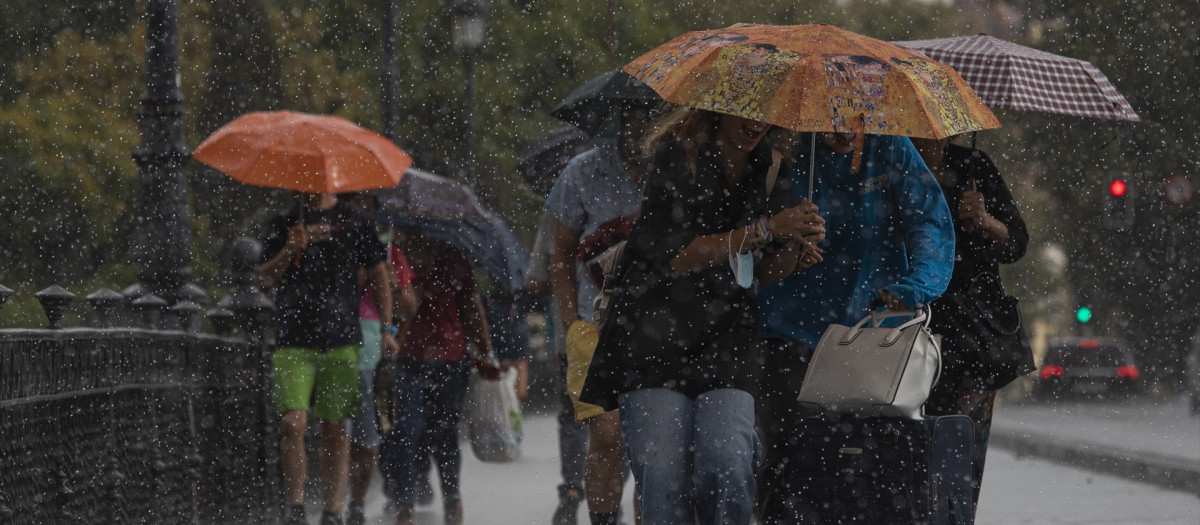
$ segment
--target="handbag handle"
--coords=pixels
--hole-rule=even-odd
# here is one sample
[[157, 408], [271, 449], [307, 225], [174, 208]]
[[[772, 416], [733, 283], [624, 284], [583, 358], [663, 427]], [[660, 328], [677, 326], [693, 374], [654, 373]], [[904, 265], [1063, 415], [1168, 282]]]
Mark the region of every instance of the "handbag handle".
[[881, 343], [884, 347], [895, 343], [899, 338], [903, 330], [917, 324], [921, 324], [927, 327], [931, 318], [931, 309], [928, 305], [924, 305], [912, 312], [886, 310], [882, 312], [872, 312], [858, 322], [844, 335], [839, 344], [850, 344], [862, 330], [863, 326], [869, 322], [876, 327], [885, 319], [896, 317], [906, 317], [913, 316], [912, 320], [892, 329]]

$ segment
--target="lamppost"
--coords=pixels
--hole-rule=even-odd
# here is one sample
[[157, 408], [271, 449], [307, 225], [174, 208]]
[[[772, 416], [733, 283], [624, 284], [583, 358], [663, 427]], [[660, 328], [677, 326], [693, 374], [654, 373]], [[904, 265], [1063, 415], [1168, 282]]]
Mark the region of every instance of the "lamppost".
[[139, 280], [153, 292], [173, 303], [180, 288], [190, 278], [191, 246], [191, 230], [187, 200], [187, 188], [183, 170], [190, 153], [184, 144], [183, 127], [182, 94], [179, 86], [178, 29], [176, 0], [148, 0], [146, 7], [146, 89], [142, 96], [139, 117], [142, 144], [132, 153], [141, 174], [135, 211], [135, 231], [131, 244], [131, 254]]
[[475, 168], [474, 127], [474, 77], [475, 61], [481, 50], [485, 36], [486, 20], [490, 9], [483, 0], [461, 0], [454, 9], [455, 24], [454, 33], [456, 47], [462, 56], [464, 64], [465, 89], [463, 109], [464, 157], [460, 176], [469, 182], [473, 181]]
[[382, 50], [383, 62], [381, 74], [381, 98], [382, 134], [394, 142], [396, 140], [395, 131], [397, 121], [395, 92], [396, 88], [396, 23], [397, 11], [396, 0], [383, 0], [383, 25], [384, 37]]

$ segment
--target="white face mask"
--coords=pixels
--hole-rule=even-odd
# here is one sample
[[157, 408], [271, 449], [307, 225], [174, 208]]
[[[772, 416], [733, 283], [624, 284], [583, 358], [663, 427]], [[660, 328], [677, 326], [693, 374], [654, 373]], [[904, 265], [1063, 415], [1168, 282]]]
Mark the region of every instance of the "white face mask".
[[[729, 262], [735, 278], [736, 283], [743, 288], [748, 288], [753, 284], [754, 278], [754, 257], [752, 253], [740, 253], [743, 245], [739, 245], [739, 249], [736, 254], [732, 248], [732, 231], [728, 238], [727, 242], [729, 249]], [[746, 239], [743, 237], [743, 244]]]

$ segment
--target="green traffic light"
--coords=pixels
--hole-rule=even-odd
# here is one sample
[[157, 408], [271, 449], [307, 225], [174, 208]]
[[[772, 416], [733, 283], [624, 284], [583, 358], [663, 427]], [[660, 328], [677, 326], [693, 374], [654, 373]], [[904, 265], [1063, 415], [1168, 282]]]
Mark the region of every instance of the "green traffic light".
[[1092, 317], [1092, 312], [1090, 308], [1086, 307], [1080, 307], [1077, 311], [1076, 316], [1077, 320], [1082, 323], [1087, 323]]

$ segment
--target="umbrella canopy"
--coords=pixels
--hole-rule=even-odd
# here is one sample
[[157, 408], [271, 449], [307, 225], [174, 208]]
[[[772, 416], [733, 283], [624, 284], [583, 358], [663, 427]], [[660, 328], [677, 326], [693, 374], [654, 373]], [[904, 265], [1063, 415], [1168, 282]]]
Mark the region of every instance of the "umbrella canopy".
[[615, 138], [619, 130], [619, 110], [628, 107], [653, 107], [663, 103], [662, 98], [650, 87], [620, 69], [603, 73], [589, 80], [571, 92], [551, 113], [555, 117], [575, 125], [588, 135]]
[[552, 188], [555, 181], [568, 162], [577, 155], [604, 143], [605, 139], [593, 138], [575, 126], [563, 126], [529, 143], [518, 152], [517, 168], [522, 177], [537, 192], [543, 196], [547, 196]]
[[828, 25], [782, 26], [739, 24], [724, 29], [686, 33], [658, 47], [625, 66], [624, 70], [656, 90], [668, 102], [742, 117], [800, 131], [849, 132], [940, 138], [1001, 126], [993, 114], [953, 69], [907, 49]]
[[528, 265], [528, 256], [520, 242], [506, 224], [480, 204], [475, 194], [464, 184], [424, 171], [408, 169], [398, 186], [378, 191], [379, 205], [376, 218], [379, 222], [449, 243], [487, 271], [497, 282], [511, 290], [517, 290], [523, 286]]
[[395, 186], [412, 161], [409, 156], [388, 139], [339, 117], [281, 111], [248, 113], [223, 126], [206, 139], [193, 153], [193, 157], [241, 182], [261, 186], [314, 193], [340, 193]]
[[1135, 121], [1141, 120], [1126, 100], [1094, 65], [1088, 62], [1042, 51], [985, 35], [975, 35], [940, 39], [893, 42], [900, 46], [918, 51], [955, 69], [990, 108], [1045, 112], [1092, 118]]

